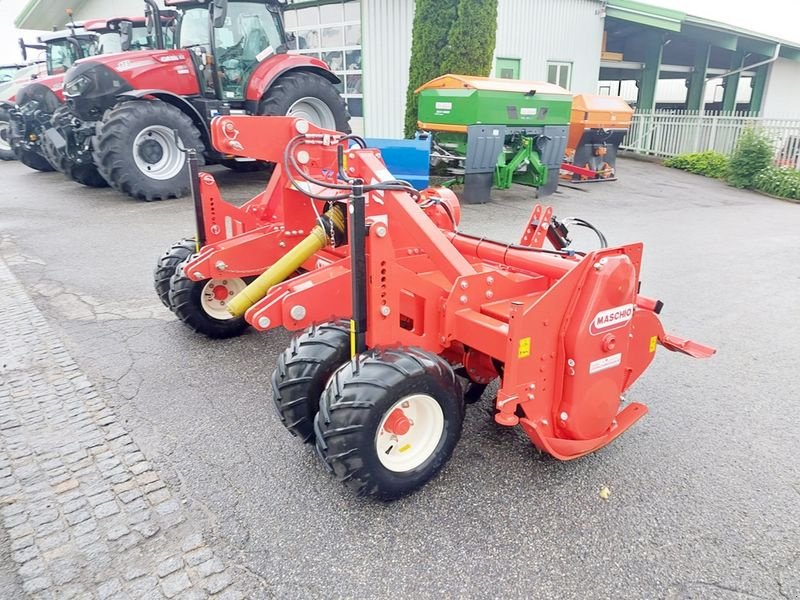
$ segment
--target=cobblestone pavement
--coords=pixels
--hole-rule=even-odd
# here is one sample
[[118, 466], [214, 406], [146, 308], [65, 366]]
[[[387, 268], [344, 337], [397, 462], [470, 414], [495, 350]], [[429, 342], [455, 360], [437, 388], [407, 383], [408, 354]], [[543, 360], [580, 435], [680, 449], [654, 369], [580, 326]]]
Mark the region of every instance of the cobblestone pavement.
[[222, 562], [187, 517], [180, 498], [174, 495], [130, 436], [102, 395], [82, 372], [7, 266], [0, 258], [0, 281], [6, 301], [0, 314], [0, 448], [0, 514], [8, 536], [0, 539], [0, 559], [11, 557], [0, 572], [0, 595], [10, 598], [22, 592], [34, 598], [154, 599], [159, 598], [237, 600], [256, 590]]

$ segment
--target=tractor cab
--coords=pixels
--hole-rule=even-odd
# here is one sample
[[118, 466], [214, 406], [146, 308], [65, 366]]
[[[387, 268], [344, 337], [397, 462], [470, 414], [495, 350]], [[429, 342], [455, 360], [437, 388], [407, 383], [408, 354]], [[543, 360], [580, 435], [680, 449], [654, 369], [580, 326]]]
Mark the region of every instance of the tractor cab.
[[191, 51], [200, 77], [203, 95], [213, 97], [223, 101], [235, 101], [244, 99], [247, 84], [257, 65], [271, 55], [285, 52], [286, 37], [283, 28], [280, 3], [275, 0], [165, 0], [165, 5], [180, 8], [181, 14], [177, 23], [177, 46]]
[[117, 17], [109, 19], [101, 19], [85, 22], [84, 27], [89, 31], [97, 34], [95, 53], [86, 55], [109, 54], [130, 51], [172, 48], [174, 25], [177, 14], [173, 11], [161, 11], [158, 16], [160, 23], [156, 24], [150, 11], [147, 16], [125, 17]]
[[93, 32], [88, 32], [81, 24], [67, 29], [44, 34], [38, 38], [41, 45], [27, 45], [28, 48], [44, 49], [47, 75], [53, 75], [63, 74], [77, 60], [86, 56], [91, 56], [97, 54], [97, 34]]

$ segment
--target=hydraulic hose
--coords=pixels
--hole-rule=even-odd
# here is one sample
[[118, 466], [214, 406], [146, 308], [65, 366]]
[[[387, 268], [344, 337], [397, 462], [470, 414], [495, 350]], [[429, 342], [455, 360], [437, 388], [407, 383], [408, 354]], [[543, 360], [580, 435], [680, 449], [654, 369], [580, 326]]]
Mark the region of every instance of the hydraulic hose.
[[227, 310], [235, 317], [243, 316], [245, 312], [266, 295], [271, 287], [280, 283], [290, 276], [307, 260], [314, 254], [326, 246], [332, 239], [331, 233], [338, 234], [343, 234], [345, 229], [345, 216], [341, 207], [337, 205], [327, 211], [307, 236], [238, 294], [228, 303]]

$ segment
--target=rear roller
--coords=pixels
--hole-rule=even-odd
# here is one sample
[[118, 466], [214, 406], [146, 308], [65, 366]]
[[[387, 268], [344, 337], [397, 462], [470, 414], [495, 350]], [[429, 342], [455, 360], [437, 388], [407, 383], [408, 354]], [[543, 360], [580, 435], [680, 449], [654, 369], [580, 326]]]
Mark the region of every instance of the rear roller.
[[247, 284], [243, 278], [212, 279], [193, 281], [186, 276], [181, 263], [176, 270], [171, 279], [168, 299], [170, 307], [177, 317], [197, 332], [218, 339], [239, 336], [249, 326], [244, 318], [231, 316], [227, 308], [229, 300], [244, 289]]
[[438, 473], [450, 457], [460, 436], [464, 417], [464, 405], [461, 389], [449, 364], [438, 356], [416, 348], [371, 350], [340, 368], [329, 381], [320, 400], [319, 412], [315, 420], [316, 445], [318, 453], [336, 477], [360, 496], [372, 495], [384, 500], [393, 500], [406, 495], [424, 485]]

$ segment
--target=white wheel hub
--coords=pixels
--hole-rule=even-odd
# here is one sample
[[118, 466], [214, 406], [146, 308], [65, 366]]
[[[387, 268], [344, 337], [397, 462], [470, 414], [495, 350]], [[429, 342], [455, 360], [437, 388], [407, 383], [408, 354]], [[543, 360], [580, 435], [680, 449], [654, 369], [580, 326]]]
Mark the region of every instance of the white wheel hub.
[[376, 433], [375, 441], [377, 456], [384, 467], [393, 472], [407, 472], [420, 466], [434, 453], [444, 433], [444, 416], [441, 406], [434, 398], [426, 394], [414, 394], [405, 397], [394, 404], [383, 417]]
[[137, 168], [144, 174], [153, 179], [160, 180], [168, 180], [179, 174], [184, 167], [185, 159], [176, 142], [174, 130], [162, 125], [151, 125], [141, 130], [136, 136], [133, 143], [133, 158]]
[[232, 278], [228, 279], [211, 279], [207, 281], [201, 292], [201, 305], [205, 313], [211, 317], [218, 320], [228, 320], [234, 318], [227, 310], [228, 303], [231, 299], [245, 288], [247, 284], [241, 278]]
[[336, 123], [334, 113], [327, 104], [319, 98], [311, 97], [303, 97], [294, 102], [287, 112], [286, 116], [301, 118], [306, 120], [322, 128], [332, 130], [336, 130]]

